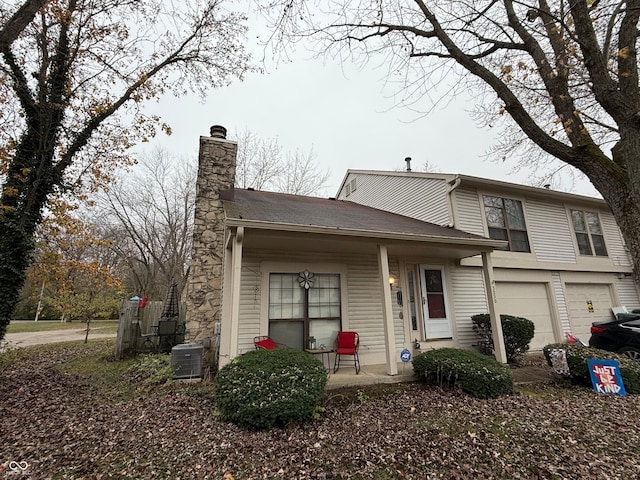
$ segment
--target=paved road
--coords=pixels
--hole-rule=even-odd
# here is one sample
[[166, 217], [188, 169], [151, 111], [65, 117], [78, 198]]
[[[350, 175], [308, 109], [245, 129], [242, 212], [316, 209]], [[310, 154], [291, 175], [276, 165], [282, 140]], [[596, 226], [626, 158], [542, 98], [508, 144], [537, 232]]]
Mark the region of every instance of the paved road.
[[[3, 348], [22, 347], [50, 343], [54, 343], [71, 341], [84, 340], [85, 336], [85, 328], [78, 329], [68, 329], [37, 332], [11, 333], [6, 334], [3, 344]], [[115, 333], [102, 334], [89, 332], [89, 339], [116, 337]]]

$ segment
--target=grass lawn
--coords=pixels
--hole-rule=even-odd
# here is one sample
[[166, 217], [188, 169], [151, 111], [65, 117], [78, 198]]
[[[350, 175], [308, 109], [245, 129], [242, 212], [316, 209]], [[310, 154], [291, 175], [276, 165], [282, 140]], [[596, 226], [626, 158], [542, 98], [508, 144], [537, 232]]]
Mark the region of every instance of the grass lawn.
[[[20, 333], [37, 332], [57, 330], [78, 329], [86, 329], [86, 323], [78, 322], [72, 322], [44, 321], [28, 322], [10, 323], [7, 329], [7, 333]], [[96, 333], [117, 333], [118, 320], [110, 320], [108, 321], [92, 321], [90, 325], [90, 331]]]

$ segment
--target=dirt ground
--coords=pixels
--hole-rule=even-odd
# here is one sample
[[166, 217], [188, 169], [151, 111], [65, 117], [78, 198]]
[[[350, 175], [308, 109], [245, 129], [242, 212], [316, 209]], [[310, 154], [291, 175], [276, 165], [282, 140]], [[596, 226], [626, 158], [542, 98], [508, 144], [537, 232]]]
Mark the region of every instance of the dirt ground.
[[510, 365], [511, 373], [515, 384], [538, 383], [545, 383], [556, 382], [561, 379], [551, 369], [547, 364], [544, 355], [538, 352], [534, 352], [527, 355], [523, 358], [515, 365]]

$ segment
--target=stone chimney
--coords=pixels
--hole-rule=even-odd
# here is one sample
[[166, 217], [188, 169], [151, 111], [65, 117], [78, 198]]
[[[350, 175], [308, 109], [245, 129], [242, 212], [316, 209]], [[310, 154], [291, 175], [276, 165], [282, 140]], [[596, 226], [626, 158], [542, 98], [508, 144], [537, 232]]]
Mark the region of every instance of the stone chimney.
[[203, 343], [205, 347], [205, 361], [211, 362], [215, 324], [221, 321], [225, 239], [225, 218], [222, 200], [232, 200], [236, 169], [237, 143], [226, 139], [226, 128], [215, 124], [210, 130], [211, 137], [200, 137], [198, 177], [197, 177], [191, 266], [187, 283], [187, 328], [190, 334], [190, 342]]

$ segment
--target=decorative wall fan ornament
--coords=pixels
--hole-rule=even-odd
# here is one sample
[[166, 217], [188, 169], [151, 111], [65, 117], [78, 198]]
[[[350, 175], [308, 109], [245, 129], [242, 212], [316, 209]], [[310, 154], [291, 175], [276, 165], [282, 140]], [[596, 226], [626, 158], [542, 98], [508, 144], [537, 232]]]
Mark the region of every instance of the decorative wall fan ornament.
[[307, 270], [304, 271], [299, 273], [298, 277], [299, 285], [307, 290], [312, 286], [314, 281], [313, 282], [314, 273], [310, 272]]

